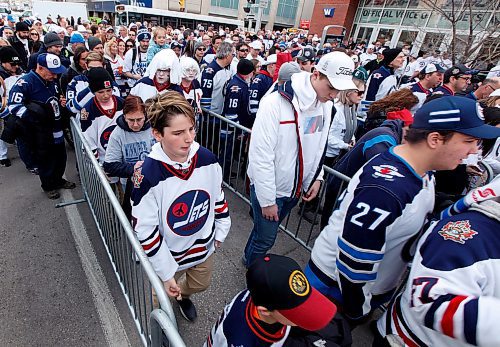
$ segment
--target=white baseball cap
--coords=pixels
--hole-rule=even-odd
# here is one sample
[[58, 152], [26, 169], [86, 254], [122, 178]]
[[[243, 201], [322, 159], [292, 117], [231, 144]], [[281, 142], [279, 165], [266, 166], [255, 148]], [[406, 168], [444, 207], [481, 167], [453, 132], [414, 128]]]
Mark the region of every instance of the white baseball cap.
[[487, 78], [500, 77], [500, 65], [496, 65], [498, 66], [493, 67], [489, 72], [486, 77]]
[[342, 52], [336, 51], [323, 55], [315, 67], [316, 70], [325, 75], [326, 75], [329, 81], [336, 90], [344, 90], [357, 89], [357, 87], [352, 80], [352, 77], [355, 65], [351, 57]]
[[268, 56], [263, 64], [264, 65], [273, 64], [277, 63], [277, 56], [276, 54], [272, 54]]
[[261, 41], [257, 40], [252, 42], [249, 44], [250, 47], [254, 49], [261, 50], [263, 49], [263, 45]]

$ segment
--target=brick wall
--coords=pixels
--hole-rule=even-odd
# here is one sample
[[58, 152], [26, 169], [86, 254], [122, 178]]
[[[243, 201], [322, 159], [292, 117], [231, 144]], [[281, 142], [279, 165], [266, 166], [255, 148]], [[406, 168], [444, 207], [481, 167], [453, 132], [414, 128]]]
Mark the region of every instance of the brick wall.
[[[316, 0], [311, 19], [311, 23], [309, 32], [321, 36], [324, 26], [329, 25], [340, 25], [346, 27], [347, 30], [346, 37], [349, 37], [349, 32], [352, 26], [357, 8], [360, 0]], [[324, 8], [335, 8], [334, 17], [325, 17], [324, 12]], [[333, 34], [341, 34], [336, 32]]]

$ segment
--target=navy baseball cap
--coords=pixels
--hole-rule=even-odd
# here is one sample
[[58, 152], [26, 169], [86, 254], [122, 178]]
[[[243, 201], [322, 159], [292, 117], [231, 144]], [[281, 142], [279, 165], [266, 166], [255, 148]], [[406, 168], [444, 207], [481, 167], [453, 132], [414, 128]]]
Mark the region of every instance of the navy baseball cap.
[[62, 66], [61, 61], [59, 57], [53, 54], [49, 53], [43, 53], [38, 55], [37, 60], [37, 64], [48, 69], [51, 72], [56, 74], [60, 74], [66, 71], [66, 67]]
[[445, 96], [425, 103], [415, 114], [412, 128], [438, 131], [442, 130], [453, 131], [483, 139], [492, 139], [500, 137], [500, 128], [484, 124], [484, 117], [481, 106], [473, 100], [465, 97], [455, 96]]

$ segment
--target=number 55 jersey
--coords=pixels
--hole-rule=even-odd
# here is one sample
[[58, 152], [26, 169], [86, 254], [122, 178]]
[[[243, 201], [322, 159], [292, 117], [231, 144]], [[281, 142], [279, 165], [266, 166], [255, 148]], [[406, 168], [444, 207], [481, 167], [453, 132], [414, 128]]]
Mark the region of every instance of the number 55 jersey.
[[184, 270], [204, 262], [214, 251], [214, 240], [223, 242], [228, 234], [231, 223], [227, 205], [222, 188], [222, 170], [214, 154], [194, 141], [190, 149], [187, 162], [183, 163], [174, 162], [164, 152], [160, 143], [154, 144], [150, 154], [145, 160], [141, 168], [135, 170], [132, 180], [134, 187], [132, 194], [132, 222], [138, 238], [159, 277], [164, 281], [171, 279], [177, 271]]
[[407, 259], [403, 256], [422, 227], [434, 206], [434, 181], [431, 175], [427, 174], [422, 177], [402, 158], [395, 153], [392, 148], [376, 156], [362, 167], [352, 178], [342, 196], [339, 208], [332, 213], [328, 224], [322, 231], [314, 245], [309, 265], [317, 277], [333, 284], [338, 294], [336, 298], [341, 304], [347, 317], [354, 320], [362, 318], [378, 305], [389, 300], [392, 293], [399, 283], [406, 268]]

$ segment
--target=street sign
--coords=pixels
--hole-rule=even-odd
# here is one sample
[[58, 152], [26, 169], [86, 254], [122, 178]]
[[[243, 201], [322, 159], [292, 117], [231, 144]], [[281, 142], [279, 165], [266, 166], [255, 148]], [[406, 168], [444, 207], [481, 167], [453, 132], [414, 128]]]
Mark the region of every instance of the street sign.
[[301, 29], [308, 30], [309, 30], [310, 26], [310, 20], [300, 20], [299, 28]]

